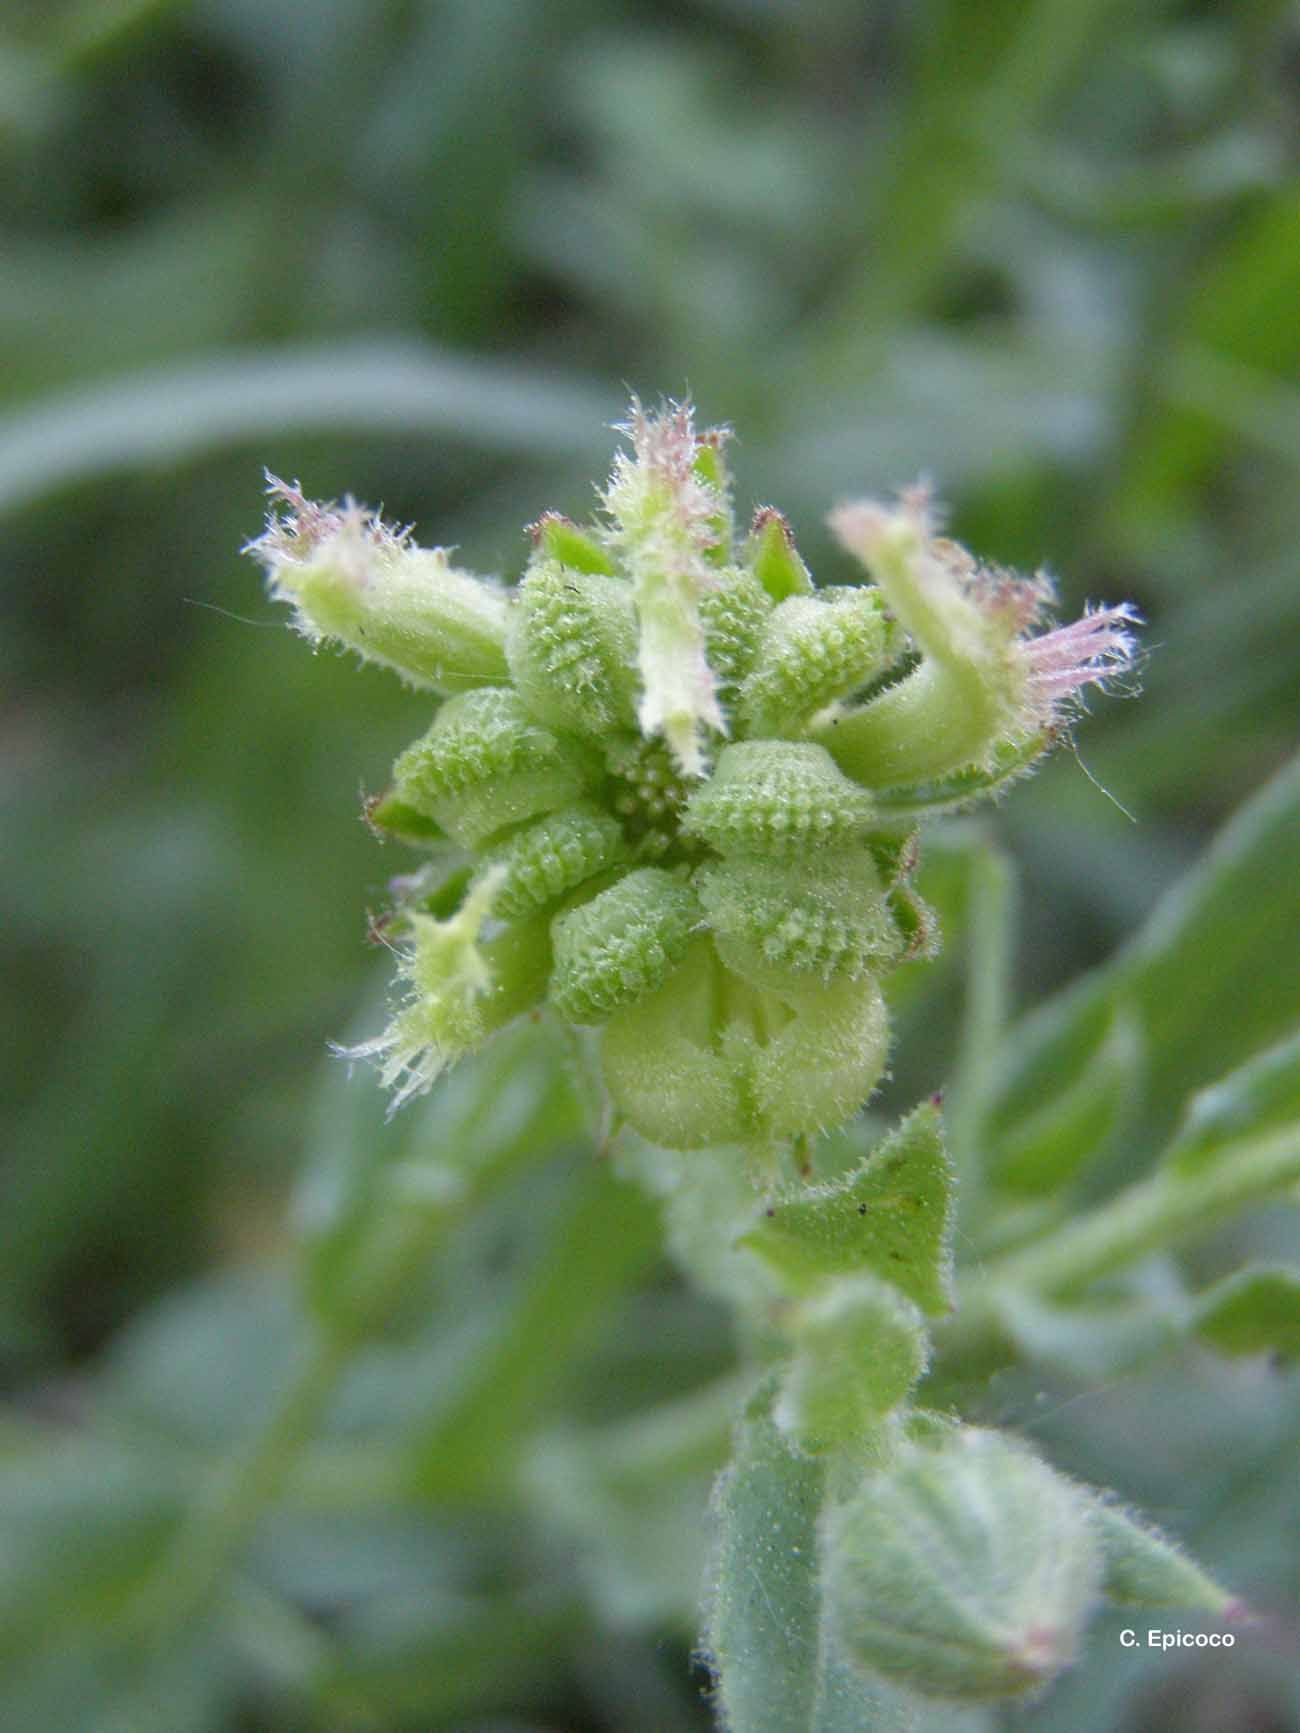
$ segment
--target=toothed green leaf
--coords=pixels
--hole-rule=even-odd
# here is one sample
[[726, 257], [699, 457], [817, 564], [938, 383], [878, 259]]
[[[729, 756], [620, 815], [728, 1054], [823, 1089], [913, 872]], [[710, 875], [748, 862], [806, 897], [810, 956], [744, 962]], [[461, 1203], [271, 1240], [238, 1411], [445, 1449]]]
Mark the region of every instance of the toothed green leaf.
[[857, 1169], [833, 1184], [809, 1187], [774, 1199], [769, 1212], [742, 1241], [787, 1279], [794, 1292], [806, 1292], [821, 1277], [869, 1270], [897, 1287], [929, 1316], [941, 1315], [950, 1309], [952, 1292], [951, 1251], [952, 1175], [942, 1136], [941, 1115], [934, 1105], [920, 1105]]

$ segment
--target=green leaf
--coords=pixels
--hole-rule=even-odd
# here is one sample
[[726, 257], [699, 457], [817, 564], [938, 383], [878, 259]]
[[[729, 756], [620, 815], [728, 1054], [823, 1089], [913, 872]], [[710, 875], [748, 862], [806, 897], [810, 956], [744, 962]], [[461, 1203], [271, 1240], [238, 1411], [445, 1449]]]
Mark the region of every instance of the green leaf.
[[0, 1657], [7, 1662], [30, 1655], [35, 1647], [78, 1630], [86, 1635], [102, 1628], [146, 1581], [174, 1532], [183, 1499], [183, 1482], [166, 1456], [142, 1451], [131, 1454], [89, 1437], [51, 1443], [8, 1459], [0, 1470], [0, 1523], [6, 1539], [0, 1563]]
[[1269, 1267], [1260, 1266], [1245, 1269], [1216, 1284], [1198, 1297], [1193, 1318], [1194, 1331], [1219, 1352], [1234, 1356], [1268, 1353], [1290, 1360], [1300, 1359], [1300, 1269], [1285, 1266]]
[[1288, 378], [1300, 356], [1300, 339], [1288, 314], [1300, 285], [1300, 260], [1294, 243], [1300, 195], [1289, 178], [1270, 199], [1255, 206], [1248, 220], [1233, 226], [1194, 280], [1184, 306], [1167, 337], [1169, 353], [1150, 359], [1149, 378], [1174, 380], [1173, 401], [1155, 401], [1132, 428], [1132, 446], [1123, 466], [1124, 483], [1112, 505], [1113, 517], [1141, 543], [1149, 543], [1169, 523], [1176, 522], [1188, 496], [1217, 457], [1230, 430], [1212, 404], [1188, 404], [1176, 389], [1179, 373], [1198, 356]]
[[466, 1726], [494, 1708], [512, 1708], [538, 1694], [552, 1692], [570, 1646], [582, 1639], [581, 1605], [571, 1595], [531, 1593], [492, 1597], [381, 1595], [346, 1611], [339, 1623], [335, 1660], [322, 1679], [318, 1692], [330, 1724], [388, 1726]]
[[935, 1104], [921, 1105], [851, 1173], [831, 1184], [804, 1188], [778, 1198], [740, 1243], [749, 1247], [786, 1278], [794, 1292], [807, 1292], [820, 1277], [871, 1271], [897, 1287], [928, 1315], [942, 1315], [951, 1308], [951, 1169], [943, 1144], [941, 1116]]
[[1101, 1542], [1103, 1561], [1103, 1592], [1109, 1600], [1123, 1606], [1160, 1608], [1175, 1607], [1221, 1615], [1233, 1605], [1231, 1598], [1159, 1531], [1143, 1523], [1108, 1498], [1098, 1496], [1092, 1508], [1094, 1528]]
[[1221, 1080], [1198, 1092], [1188, 1105], [1181, 1128], [1164, 1159], [1173, 1171], [1192, 1174], [1220, 1159], [1224, 1150], [1245, 1138], [1300, 1122], [1300, 1032], [1257, 1056]]
[[1057, 1098], [1064, 1079], [1073, 1079], [1079, 1050], [1095, 1051], [1112, 1019], [1126, 1009], [1143, 1043], [1143, 1086], [1132, 1117], [1130, 1142], [1140, 1150], [1164, 1143], [1188, 1091], [1209, 1083], [1292, 1031], [1300, 1015], [1300, 899], [1278, 893], [1278, 887], [1300, 883], [1300, 764], [1297, 757], [1234, 817], [1196, 866], [1162, 899], [1144, 928], [1114, 959], [1016, 1025], [1003, 1048], [988, 1128], [999, 1150]]
[[519, 1477], [542, 1529], [576, 1550], [577, 1571], [587, 1587], [589, 1602], [601, 1617], [623, 1628], [675, 1626], [694, 1636], [705, 1559], [706, 1525], [701, 1521], [710, 1486], [726, 1458], [740, 1393], [738, 1381], [729, 1378], [609, 1425], [580, 1430], [564, 1426], [544, 1435], [528, 1453]]
[[0, 512], [45, 497], [72, 483], [130, 468], [174, 465], [229, 446], [290, 432], [442, 434], [463, 442], [514, 452], [589, 451], [609, 420], [610, 404], [601, 390], [590, 385], [444, 353], [425, 345], [371, 342], [337, 346], [237, 352], [152, 369], [47, 400], [0, 423]]
[[1106, 1145], [1139, 1087], [1142, 1052], [1141, 1031], [1129, 1007], [1106, 1005], [1099, 1042], [1090, 1053], [1085, 1050], [1082, 1067], [1071, 1080], [1062, 1079], [1058, 1092], [999, 1142], [992, 1171], [994, 1180], [1013, 1192], [1033, 1196], [1052, 1193], [1065, 1185]]
[[386, 1121], [384, 1097], [371, 1078], [352, 1077], [336, 1062], [324, 1073], [314, 1116], [311, 1157], [299, 1186], [296, 1211], [309, 1301], [326, 1323], [356, 1325], [370, 1309], [411, 1247], [411, 1257], [431, 1257], [433, 1244], [522, 1167], [541, 1160], [564, 1139], [581, 1133], [582, 1113], [558, 1030], [525, 1026], [501, 1036], [482, 1053], [455, 1066], [425, 1101]]
[[998, 1316], [1012, 1342], [1029, 1362], [1060, 1369], [1070, 1376], [1094, 1383], [1116, 1378], [1174, 1345], [1181, 1337], [1180, 1325], [1172, 1307], [1140, 1294], [1126, 1294], [1071, 1304], [1060, 1304], [1021, 1289], [1009, 1287], [998, 1294]]
[[452, 1388], [442, 1392], [434, 1414], [412, 1443], [411, 1470], [423, 1492], [453, 1501], [478, 1495], [509, 1473], [525, 1444], [525, 1430], [543, 1412], [579, 1354], [616, 1321], [619, 1297], [642, 1275], [659, 1253], [662, 1231], [658, 1207], [637, 1188], [616, 1178], [608, 1163], [596, 1163], [584, 1153], [554, 1231], [518, 1282], [502, 1322], [477, 1351]]
[[839, 1446], [858, 1448], [884, 1415], [902, 1401], [927, 1366], [928, 1344], [920, 1312], [893, 1287], [868, 1274], [835, 1278], [810, 1299], [792, 1308], [782, 1321], [795, 1349], [784, 1377], [775, 1413], [776, 1426], [802, 1451], [814, 1455]]

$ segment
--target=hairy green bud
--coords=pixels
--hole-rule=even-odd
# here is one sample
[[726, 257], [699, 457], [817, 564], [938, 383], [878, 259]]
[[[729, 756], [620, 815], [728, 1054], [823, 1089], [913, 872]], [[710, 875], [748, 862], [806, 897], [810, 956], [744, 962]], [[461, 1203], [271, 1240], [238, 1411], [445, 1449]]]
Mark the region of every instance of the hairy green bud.
[[819, 1454], [843, 1446], [859, 1450], [882, 1418], [902, 1401], [928, 1365], [928, 1345], [921, 1313], [895, 1287], [866, 1272], [829, 1280], [809, 1298], [790, 1307], [782, 1317], [782, 1329], [795, 1350], [783, 1378], [772, 1418], [794, 1447], [806, 1454]]
[[1072, 1661], [1100, 1586], [1102, 1562], [1085, 1492], [1054, 1472], [1024, 1446], [994, 1432], [963, 1427], [929, 1444], [906, 1444], [888, 1467], [870, 1476], [828, 1521], [825, 1547], [826, 1591], [843, 1650], [855, 1664], [924, 1695], [972, 1703], [1026, 1695], [1041, 1689]]
[[[1130, 609], [1100, 610], [1057, 632], [1032, 632], [1048, 586], [986, 569], [932, 532], [925, 498], [841, 507], [832, 527], [873, 581], [817, 590], [780, 512], [760, 509], [743, 544], [737, 538], [722, 429], [697, 432], [689, 403], [647, 411], [634, 400], [596, 522], [585, 526], [549, 511], [534, 522], [529, 565], [512, 594], [463, 572], [359, 506], [317, 505], [278, 482], [268, 531], [251, 547], [305, 634], [336, 640], [447, 696], [427, 732], [397, 758], [390, 786], [366, 811], [378, 832], [426, 848], [480, 855], [437, 884], [421, 875], [392, 923], [413, 940], [398, 962], [408, 996], [392, 1028], [368, 1048], [401, 1098], [539, 993], [572, 1023], [600, 1025], [605, 1079], [622, 1119], [649, 1139], [685, 1148], [736, 1142], [761, 1152], [770, 1179], [774, 1147], [846, 1123], [869, 1097], [884, 1069], [890, 1037], [881, 982], [893, 967], [936, 950], [937, 923], [911, 887], [917, 819], [996, 794], [1061, 733], [1061, 707], [1086, 683], [1103, 685], [1131, 659]], [[472, 957], [493, 958], [491, 978], [474, 976]]]

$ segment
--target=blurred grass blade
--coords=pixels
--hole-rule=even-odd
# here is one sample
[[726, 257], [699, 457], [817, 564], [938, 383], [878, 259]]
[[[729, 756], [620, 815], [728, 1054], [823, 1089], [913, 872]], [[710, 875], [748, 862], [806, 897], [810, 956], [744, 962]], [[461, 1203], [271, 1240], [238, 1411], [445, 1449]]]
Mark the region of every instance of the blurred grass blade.
[[1221, 1150], [1249, 1134], [1257, 1134], [1289, 1124], [1300, 1125], [1300, 1030], [1293, 1037], [1256, 1056], [1234, 1072], [1192, 1097], [1177, 1138], [1164, 1158], [1171, 1167], [1182, 1173], [1194, 1173], [1218, 1160]]
[[593, 451], [605, 441], [614, 403], [598, 386], [513, 364], [507, 366], [448, 354], [418, 343], [387, 341], [263, 351], [235, 350], [134, 375], [48, 400], [0, 422], [0, 511], [22, 506], [78, 481], [131, 468], [174, 464], [222, 447], [290, 432], [443, 436], [513, 452]]
[[1083, 1067], [1072, 1080], [1061, 1079], [1055, 1097], [1021, 1123], [1000, 1143], [993, 1178], [1010, 1191], [1033, 1197], [1055, 1194], [1104, 1148], [1141, 1086], [1142, 1042], [1140, 1029], [1130, 1010], [1122, 1004], [1109, 1010], [1099, 1043], [1090, 1054], [1085, 1048], [1078, 1055]]

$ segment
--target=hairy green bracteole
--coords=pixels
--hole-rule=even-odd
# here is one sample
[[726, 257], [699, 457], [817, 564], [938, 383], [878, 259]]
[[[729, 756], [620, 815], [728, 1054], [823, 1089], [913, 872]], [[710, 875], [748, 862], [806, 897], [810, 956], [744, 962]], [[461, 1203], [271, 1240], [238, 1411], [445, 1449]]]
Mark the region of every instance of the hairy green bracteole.
[[[604, 1088], [627, 1139], [620, 1166], [663, 1199], [671, 1252], [703, 1288], [732, 1302], [751, 1361], [750, 1395], [714, 1503], [716, 1539], [705, 1648], [723, 1724], [734, 1733], [857, 1733], [908, 1726], [929, 1698], [970, 1707], [1041, 1690], [1070, 1662], [1099, 1600], [1225, 1613], [1229, 1598], [1171, 1544], [1107, 1498], [1058, 1474], [1022, 1443], [917, 1404], [935, 1352], [930, 1329], [954, 1310], [953, 1175], [937, 1099], [921, 1106], [848, 1171], [814, 1179], [811, 1140], [850, 1121], [877, 1088], [891, 1049], [884, 977], [937, 948], [937, 921], [914, 889], [919, 818], [997, 795], [1063, 736], [1076, 695], [1133, 667], [1132, 608], [1102, 607], [1059, 629], [1039, 629], [1051, 585], [985, 566], [940, 535], [926, 494], [840, 505], [830, 522], [846, 558], [829, 585], [815, 586], [784, 517], [765, 507], [738, 533], [720, 430], [697, 435], [688, 404], [648, 413], [635, 400], [596, 521], [584, 527], [548, 512], [531, 527], [532, 555], [513, 590], [471, 575], [356, 505], [317, 505], [275, 480], [267, 532], [250, 546], [306, 636], [347, 646], [439, 695], [439, 706], [366, 813], [374, 829], [427, 851], [383, 931], [397, 953], [401, 997], [388, 1029], [347, 1053], [375, 1060], [397, 1108], [519, 1016], [548, 1005], [565, 1023], [598, 1031]], [[1200, 1180], [1148, 1186], [1152, 1233], [1178, 1232]], [[1116, 1234], [1105, 1220], [1074, 1238], [1103, 1265]], [[1004, 1321], [992, 1306], [967, 1325], [991, 1333]]]

